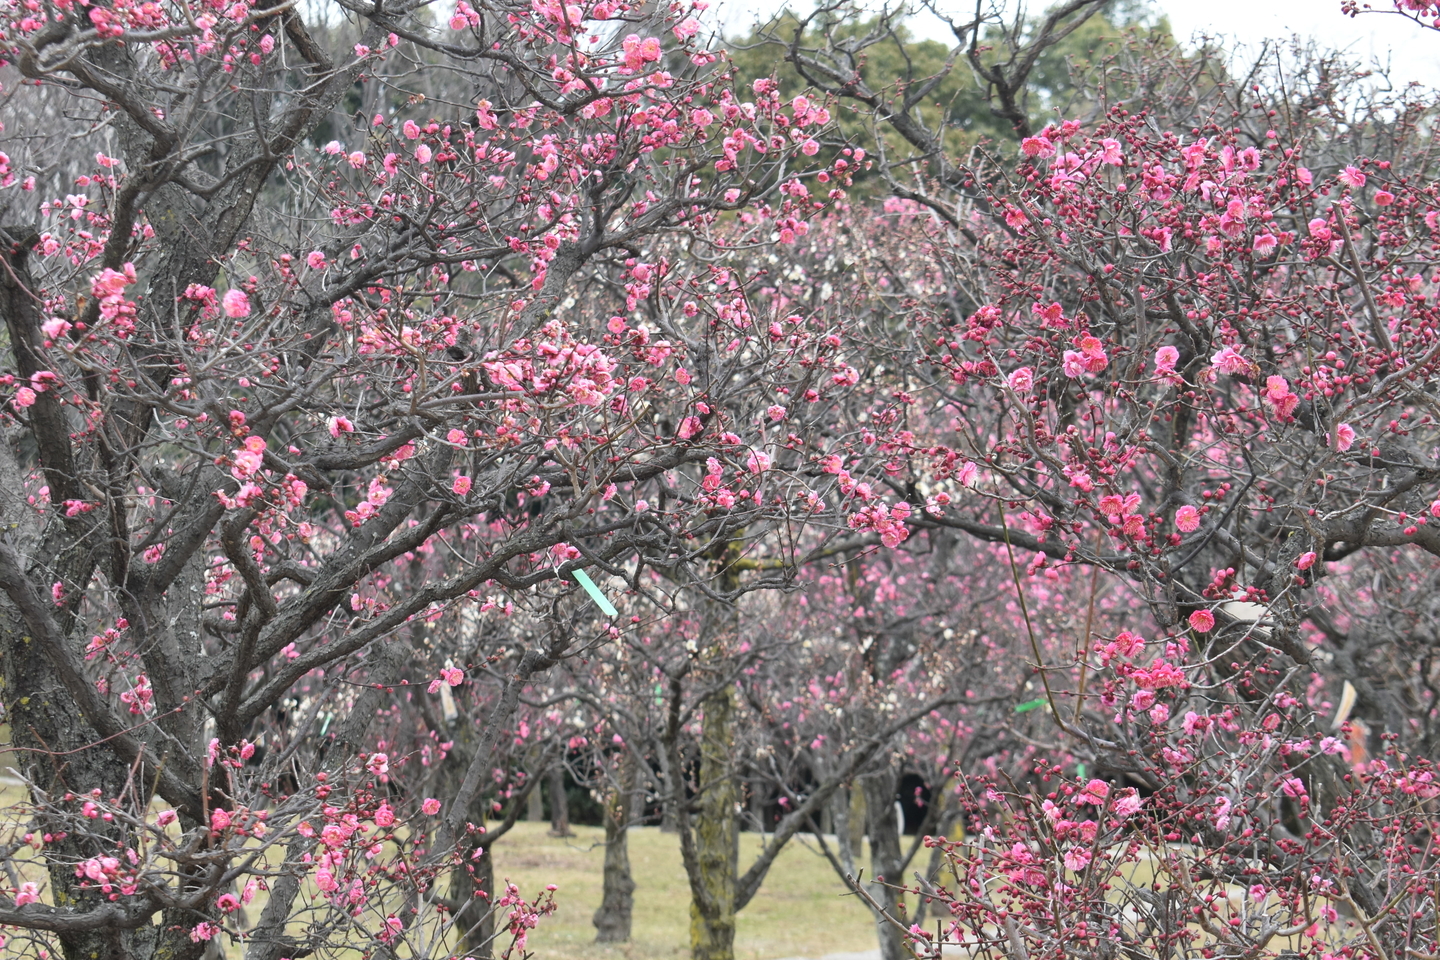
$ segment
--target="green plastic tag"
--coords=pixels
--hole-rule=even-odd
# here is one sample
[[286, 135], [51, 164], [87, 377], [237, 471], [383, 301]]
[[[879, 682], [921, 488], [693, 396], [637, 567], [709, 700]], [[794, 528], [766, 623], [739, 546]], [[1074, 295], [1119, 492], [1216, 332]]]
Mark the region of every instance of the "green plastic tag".
[[1014, 709], [1014, 713], [1025, 713], [1043, 706], [1047, 704], [1046, 698], [1042, 697], [1031, 701], [1017, 705]]
[[578, 568], [571, 572], [574, 579], [589, 595], [592, 599], [606, 615], [612, 618], [618, 616], [618, 610], [601, 592], [585, 571]]

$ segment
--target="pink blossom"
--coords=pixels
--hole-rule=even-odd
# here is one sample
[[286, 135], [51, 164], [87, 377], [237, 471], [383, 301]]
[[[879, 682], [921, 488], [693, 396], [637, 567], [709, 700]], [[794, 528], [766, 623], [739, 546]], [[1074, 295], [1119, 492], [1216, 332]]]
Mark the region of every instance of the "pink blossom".
[[1018, 393], [1028, 393], [1033, 385], [1033, 370], [1028, 367], [1021, 367], [1010, 374], [1007, 382], [1011, 389]]
[[353, 424], [347, 417], [341, 416], [334, 416], [329, 419], [328, 424], [328, 430], [331, 436], [338, 439], [341, 433], [349, 433], [354, 432], [355, 428]]
[[463, 684], [465, 676], [464, 671], [459, 668], [452, 667], [442, 669], [441, 675], [446, 684], [451, 687], [457, 687]]
[[1135, 788], [1128, 788], [1117, 795], [1112, 808], [1116, 814], [1122, 817], [1127, 817], [1139, 811], [1143, 805], [1144, 800]]
[[1215, 618], [1213, 613], [1208, 610], [1196, 610], [1189, 616], [1189, 625], [1198, 633], [1208, 633], [1215, 627]]
[[1336, 426], [1335, 431], [1335, 443], [1338, 450], [1342, 452], [1349, 450], [1353, 444], [1356, 438], [1356, 432], [1350, 424], [1346, 423], [1341, 423]]
[[239, 899], [233, 894], [229, 893], [225, 893], [216, 898], [216, 907], [224, 913], [231, 913], [239, 909], [240, 905]]
[[1179, 358], [1179, 350], [1173, 346], [1167, 345], [1159, 348], [1156, 353], [1154, 361], [1157, 373], [1162, 374], [1173, 373]]
[[1394, 194], [1386, 190], [1381, 189], [1376, 191], [1373, 196], [1374, 202], [1379, 206], [1384, 207], [1393, 204], [1395, 200]]
[[324, 252], [317, 250], [311, 252], [307, 257], [307, 264], [310, 269], [317, 270], [323, 269], [327, 266]]
[[136, 274], [133, 264], [127, 263], [123, 272], [116, 271], [107, 267], [92, 280], [92, 294], [103, 300], [112, 300], [123, 297], [125, 287], [136, 282]]
[[433, 816], [439, 813], [441, 808], [441, 803], [438, 799], [432, 798], [426, 798], [422, 804], [422, 811], [428, 816]]
[[421, 131], [417, 124], [412, 120], [406, 120], [403, 125], [402, 130], [405, 137], [412, 140], [416, 139], [420, 136]]
[[1145, 638], [1129, 631], [1122, 631], [1114, 638], [1115, 652], [1124, 657], [1131, 658], [1142, 652], [1145, 645]]
[[1022, 142], [1022, 150], [1027, 156], [1043, 158], [1053, 156], [1055, 152], [1055, 148], [1053, 142], [1044, 136], [1025, 138]]
[[1092, 779], [1085, 785], [1077, 796], [1076, 801], [1082, 804], [1091, 804], [1097, 806], [1102, 806], [1110, 791], [1110, 786], [1107, 782], [1097, 779]]
[[36, 401], [36, 392], [29, 387], [20, 387], [17, 391], [13, 403], [17, 408], [27, 408], [33, 405]]
[[1299, 777], [1283, 778], [1281, 784], [1282, 792], [1288, 797], [1295, 799], [1303, 799], [1307, 798], [1307, 793], [1303, 782]]
[[1176, 527], [1183, 532], [1192, 532], [1200, 526], [1200, 514], [1196, 507], [1187, 504], [1179, 508], [1176, 512], [1174, 520]]
[[464, 496], [468, 494], [472, 485], [472, 481], [470, 477], [462, 475], [456, 477], [452, 483], [452, 491], [458, 496]]
[[232, 318], [240, 318], [250, 315], [251, 307], [248, 296], [242, 289], [231, 288], [223, 295], [222, 303], [225, 314]]
[[192, 942], [198, 943], [204, 941], [208, 941], [220, 932], [220, 927], [208, 921], [197, 924], [190, 932], [189, 936]]
[[211, 829], [213, 833], [221, 833], [230, 827], [231, 823], [231, 815], [227, 810], [220, 808], [216, 808], [211, 811]]
[[1357, 189], [1363, 187], [1367, 180], [1366, 175], [1353, 165], [1347, 165], [1337, 176], [1341, 182], [1353, 188]]
[[1284, 377], [1274, 375], [1267, 377], [1265, 392], [1266, 397], [1270, 401], [1279, 417], [1283, 419], [1288, 418], [1299, 404], [1299, 398], [1290, 389], [1288, 381]]
[[1317, 561], [1317, 553], [1314, 551], [1308, 551], [1297, 558], [1294, 565], [1301, 570], [1307, 570]]
[[167, 809], [162, 811], [157, 815], [156, 822], [159, 826], [164, 827], [177, 821], [177, 813], [172, 809]]
[[1071, 846], [1064, 855], [1064, 864], [1068, 870], [1078, 872], [1084, 869], [1091, 860], [1091, 854], [1089, 850], [1080, 846]]
[[394, 811], [387, 802], [382, 802], [380, 806], [376, 809], [374, 816], [374, 821], [378, 827], [388, 827], [393, 825], [395, 821]]
[[388, 759], [388, 755], [382, 752], [378, 752], [371, 755], [366, 762], [366, 769], [372, 774], [376, 776], [381, 776], [387, 774], [389, 769]]
[[18, 908], [30, 903], [38, 902], [39, 898], [38, 891], [38, 885], [34, 882], [23, 882], [14, 897], [15, 905]]
[[1249, 374], [1252, 368], [1250, 363], [1237, 351], [1232, 347], [1226, 346], [1211, 357], [1211, 363], [1219, 373], [1226, 375]]
[[682, 420], [679, 428], [677, 431], [677, 438], [683, 440], [687, 440], [699, 433], [702, 428], [702, 422], [698, 417], [692, 416], [688, 416]]

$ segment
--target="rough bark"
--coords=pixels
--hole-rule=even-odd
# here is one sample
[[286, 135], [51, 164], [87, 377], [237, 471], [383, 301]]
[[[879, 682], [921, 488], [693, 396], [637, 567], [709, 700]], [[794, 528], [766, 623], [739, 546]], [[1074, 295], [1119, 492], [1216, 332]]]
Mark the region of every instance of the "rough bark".
[[569, 837], [574, 835], [569, 822], [568, 801], [565, 782], [565, 769], [563, 763], [556, 763], [548, 772], [547, 792], [550, 802], [551, 835], [557, 837]]
[[[88, 524], [54, 518], [40, 531], [22, 498], [9, 495], [23, 489], [15, 457], [7, 442], [0, 451], [0, 480], [8, 489], [3, 501], [3, 539], [9, 561], [6, 591], [0, 594], [0, 690], [4, 696], [12, 735], [14, 763], [33, 785], [31, 800], [97, 789], [108, 799], [132, 790], [148, 795], [157, 771], [150, 763], [128, 764], [113, 750], [97, 744], [102, 738], [77, 710], [74, 696], [56, 662], [80, 656], [70, 636], [77, 623], [71, 607], [58, 608], [41, 633], [11, 597], [11, 578], [35, 584], [88, 584], [96, 565], [95, 550], [86, 536]], [[177, 960], [194, 960], [203, 948], [189, 941], [167, 910], [165, 925], [140, 924], [130, 929], [91, 929], [60, 931], [59, 938], [67, 960], [128, 960], [153, 956], [162, 950]], [[37, 288], [27, 266], [31, 237], [0, 233], [0, 308], [20, 367], [33, 366], [26, 349], [39, 331], [40, 315], [31, 291]], [[49, 882], [56, 904], [80, 915], [105, 906], [109, 899], [97, 889], [81, 890], [73, 863], [114, 851], [107, 841], [125, 844], [126, 828], [98, 823], [89, 839], [68, 835], [47, 845]], [[65, 489], [75, 482], [65, 414], [48, 394], [41, 394], [30, 417], [42, 464], [54, 489]]]
[[527, 802], [527, 807], [526, 820], [533, 822], [543, 822], [545, 818], [543, 806], [543, 793], [538, 789], [531, 792], [530, 798]]
[[[867, 815], [867, 829], [871, 849], [872, 879], [868, 884], [871, 894], [891, 917], [902, 918], [902, 899], [896, 886], [902, 883], [903, 864], [899, 828], [895, 812], [895, 799], [897, 792], [896, 771], [889, 766], [862, 779]], [[877, 929], [882, 960], [906, 960], [908, 954], [899, 930], [892, 924], [879, 923]]]
[[852, 856], [858, 857], [862, 849], [866, 831], [867, 817], [867, 810], [864, 790], [862, 784], [856, 783], [849, 790], [847, 813], [848, 828], [847, 839]]
[[693, 960], [733, 960], [738, 837], [735, 810], [738, 794], [732, 763], [734, 740], [734, 691], [726, 685], [704, 701], [698, 807], [693, 831], [697, 877], [692, 877], [691, 942]]
[[629, 941], [631, 933], [634, 891], [636, 887], [632, 874], [628, 854], [628, 832], [634, 795], [635, 761], [628, 753], [620, 763], [620, 776], [609, 794], [605, 807], [606, 844], [603, 871], [603, 899], [592, 920], [597, 930], [596, 943], [616, 943]]
[[480, 960], [489, 960], [493, 955], [493, 945], [495, 937], [495, 912], [492, 905], [494, 889], [494, 867], [488, 844], [480, 857], [471, 860], [474, 844], [467, 844], [464, 860], [466, 867], [453, 871], [450, 897], [461, 906], [455, 913], [456, 930], [461, 931], [460, 944], [464, 955]]

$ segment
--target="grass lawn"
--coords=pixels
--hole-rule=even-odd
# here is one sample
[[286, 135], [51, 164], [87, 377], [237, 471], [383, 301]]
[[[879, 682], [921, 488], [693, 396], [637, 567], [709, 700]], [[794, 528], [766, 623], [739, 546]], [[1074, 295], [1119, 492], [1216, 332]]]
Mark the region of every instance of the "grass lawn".
[[[602, 897], [603, 829], [577, 825], [574, 838], [560, 839], [548, 835], [548, 823], [521, 823], [495, 846], [497, 880], [509, 877], [530, 900], [547, 884], [556, 884], [556, 912], [541, 922], [528, 944], [538, 960], [682, 960], [688, 958], [689, 888], [681, 862], [677, 836], [652, 827], [632, 829], [628, 849], [636, 886], [631, 943], [596, 947], [591, 919]], [[831, 953], [874, 949], [877, 941], [868, 911], [854, 898], [842, 896], [843, 885], [820, 854], [793, 840], [773, 866], [759, 893], [737, 918], [736, 960], [773, 960], [784, 957], [819, 957]], [[761, 841], [756, 833], [741, 833], [740, 866], [742, 871], [752, 862]], [[0, 809], [23, 799], [23, 791], [18, 785], [0, 782]], [[239, 960], [242, 951], [227, 942], [225, 953], [230, 960]], [[257, 919], [264, 900], [263, 892], [251, 909]]]
[[[632, 940], [629, 944], [604, 947], [594, 945], [593, 913], [600, 902], [603, 830], [593, 827], [574, 827], [576, 836], [564, 840], [548, 836], [548, 824], [522, 822], [495, 846], [497, 880], [509, 876], [529, 899], [548, 882], [556, 884], [557, 913], [544, 920], [529, 941], [538, 960], [663, 960], [688, 957], [689, 888], [681, 862], [677, 837], [650, 826], [631, 830], [628, 851], [636, 884]], [[818, 957], [830, 953], [873, 949], [877, 944], [870, 914], [854, 897], [844, 897], [842, 883], [821, 855], [793, 841], [777, 860], [754, 900], [738, 915], [736, 960], [771, 960], [782, 957]], [[753, 859], [761, 840], [756, 833], [741, 833], [740, 867], [742, 872]]]

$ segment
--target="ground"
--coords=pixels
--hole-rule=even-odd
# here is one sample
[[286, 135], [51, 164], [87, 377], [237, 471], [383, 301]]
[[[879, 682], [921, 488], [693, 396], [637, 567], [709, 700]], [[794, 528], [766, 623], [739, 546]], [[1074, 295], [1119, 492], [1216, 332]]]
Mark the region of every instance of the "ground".
[[[548, 836], [548, 823], [521, 823], [495, 846], [497, 877], [510, 877], [528, 898], [549, 882], [557, 885], [558, 912], [542, 922], [529, 943], [538, 960], [662, 960], [688, 957], [689, 891], [679, 854], [678, 838], [653, 827], [632, 829], [628, 848], [637, 885], [631, 943], [606, 947], [594, 945], [593, 913], [600, 901], [603, 830], [576, 826], [574, 837], [562, 840]], [[772, 960], [783, 957], [818, 957], [831, 953], [874, 949], [876, 941], [870, 914], [852, 897], [843, 896], [843, 886], [826, 860], [817, 852], [794, 840], [777, 860], [756, 898], [738, 915], [736, 960]], [[758, 833], [741, 834], [741, 870], [752, 861], [760, 841]]]
[[[550, 837], [547, 823], [521, 822], [495, 846], [497, 878], [510, 878], [530, 900], [548, 884], [555, 884], [558, 908], [532, 935], [528, 947], [537, 960], [678, 960], [688, 957], [689, 889], [680, 859], [678, 837], [651, 826], [630, 831], [629, 853], [636, 884], [632, 941], [624, 945], [595, 946], [592, 917], [601, 899], [603, 830], [596, 827], [574, 826], [575, 836], [564, 839]], [[792, 842], [777, 859], [759, 893], [737, 918], [736, 960], [776, 960], [780, 958], [818, 958], [828, 954], [875, 950], [876, 939], [869, 913], [852, 897], [843, 896], [844, 888], [827, 861], [802, 838]], [[757, 833], [741, 833], [740, 858], [742, 871], [752, 862], [761, 841]], [[0, 810], [23, 799], [20, 786], [0, 777]], [[237, 946], [226, 944], [228, 960], [238, 960], [243, 955]], [[263, 902], [263, 893], [251, 909], [258, 912]]]

